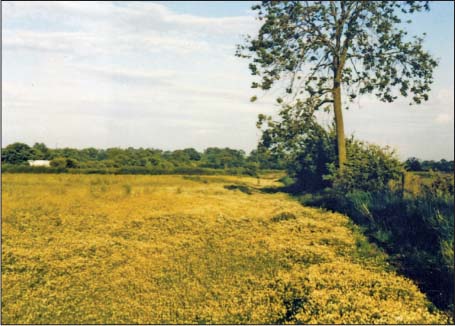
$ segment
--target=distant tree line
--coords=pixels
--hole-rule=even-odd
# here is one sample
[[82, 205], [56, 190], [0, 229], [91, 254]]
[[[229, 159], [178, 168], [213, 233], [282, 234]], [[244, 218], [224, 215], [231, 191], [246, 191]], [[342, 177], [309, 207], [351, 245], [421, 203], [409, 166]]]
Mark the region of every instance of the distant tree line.
[[[115, 147], [104, 149], [99, 149], [91, 147], [82, 149], [66, 148], [53, 149], [49, 148], [43, 143], [36, 143], [32, 146], [17, 142], [2, 148], [1, 164], [26, 165], [28, 160], [50, 160], [53, 167], [60, 168], [107, 168], [140, 167], [170, 169], [177, 167], [194, 167], [218, 169], [234, 168], [285, 169], [286, 165], [284, 158], [261, 146], [247, 154], [242, 150], [226, 148], [211, 147], [201, 152], [193, 148], [182, 149], [171, 151], [149, 148], [135, 148], [129, 147], [125, 149]], [[412, 156], [405, 161], [405, 168], [409, 171], [429, 171], [454, 172], [454, 162], [443, 159], [439, 161], [427, 160], [421, 160]]]
[[405, 161], [405, 168], [409, 171], [427, 171], [434, 170], [432, 171], [450, 172], [454, 173], [454, 160], [448, 161], [442, 158], [440, 161], [426, 160], [421, 160], [412, 156]]
[[265, 150], [254, 150], [248, 155], [242, 150], [226, 148], [210, 147], [201, 152], [193, 148], [189, 148], [170, 151], [166, 151], [150, 148], [116, 148], [99, 149], [91, 147], [82, 149], [66, 148], [50, 149], [43, 143], [36, 143], [32, 146], [22, 143], [14, 143], [2, 148], [1, 164], [20, 165], [28, 165], [27, 160], [50, 160], [51, 166], [55, 168], [92, 169], [137, 167], [166, 170], [177, 168], [197, 168], [224, 169], [243, 168], [253, 171], [260, 169], [283, 169], [283, 164], [279, 158], [270, 154]]

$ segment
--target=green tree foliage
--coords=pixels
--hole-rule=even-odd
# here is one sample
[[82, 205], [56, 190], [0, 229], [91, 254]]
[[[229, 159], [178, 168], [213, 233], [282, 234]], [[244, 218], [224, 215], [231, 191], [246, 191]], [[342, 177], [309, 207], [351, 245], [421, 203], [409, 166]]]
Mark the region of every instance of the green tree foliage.
[[405, 164], [406, 169], [410, 171], [420, 171], [422, 170], [421, 163], [417, 158], [413, 157], [406, 159]]
[[67, 159], [63, 157], [57, 157], [53, 159], [52, 159], [50, 163], [51, 167], [58, 168], [66, 168], [67, 166]]
[[410, 171], [431, 171], [429, 170], [438, 171], [452, 173], [454, 172], [454, 160], [449, 161], [442, 158], [440, 161], [426, 160], [420, 160], [414, 157], [406, 159], [405, 163], [406, 169]]
[[79, 166], [79, 162], [73, 158], [57, 157], [53, 159], [50, 162], [51, 167], [64, 169], [65, 168], [78, 168]]
[[69, 148], [51, 149], [42, 143], [35, 143], [32, 149], [27, 144], [17, 143], [2, 149], [2, 162], [13, 165], [24, 164], [29, 159], [45, 159], [52, 160], [53, 167], [78, 169], [93, 169], [93, 171], [100, 171], [108, 169], [135, 168], [127, 171], [145, 171], [150, 170], [169, 171], [179, 169], [183, 171], [203, 171], [199, 168], [226, 169], [238, 169], [238, 173], [256, 174], [258, 169], [282, 169], [283, 165], [277, 158], [268, 154], [261, 154], [260, 163], [258, 161], [258, 155], [254, 150], [248, 157], [244, 151], [227, 148], [209, 148], [202, 153], [193, 148], [170, 151], [148, 148], [119, 148], [97, 149], [92, 147], [81, 149]]
[[312, 192], [331, 186], [342, 192], [347, 192], [355, 189], [366, 191], [381, 191], [386, 189], [390, 180], [401, 178], [403, 170], [402, 165], [390, 149], [357, 141], [352, 137], [347, 140], [348, 160], [343, 170], [336, 169], [336, 137], [333, 129], [326, 130], [317, 122], [313, 109], [304, 102], [297, 100], [296, 105], [288, 105], [284, 104], [279, 112], [279, 118], [274, 120], [270, 116], [260, 115], [258, 125], [262, 132], [260, 146], [284, 158], [289, 173], [297, 182], [295, 186], [299, 189]]
[[66, 167], [69, 168], [78, 168], [79, 166], [79, 162], [76, 160], [71, 158], [67, 158], [66, 161]]
[[8, 145], [6, 148], [2, 149], [2, 163], [17, 164], [22, 164], [28, 162], [26, 161], [34, 158], [34, 153], [32, 149], [27, 145], [19, 142]]
[[268, 148], [259, 145], [257, 149], [252, 150], [250, 154], [247, 159], [247, 162], [257, 164], [260, 169], [283, 169], [284, 165], [284, 161], [283, 158], [269, 150]]
[[212, 168], [226, 168], [239, 167], [244, 166], [246, 161], [245, 157], [245, 153], [243, 150], [239, 150], [223, 148], [212, 147], [205, 150], [202, 159], [202, 166]]
[[335, 148], [335, 141], [334, 134], [327, 131], [318, 124], [314, 115], [314, 110], [303, 102], [298, 99], [295, 105], [282, 104], [278, 119], [274, 120], [270, 116], [260, 115], [257, 127], [262, 130], [262, 135], [259, 146], [265, 148], [276, 156], [282, 157], [289, 173], [297, 182], [298, 188], [307, 191], [314, 191], [329, 186], [329, 182], [325, 180], [323, 176], [329, 173], [328, 164], [336, 161]]
[[[342, 111], [342, 89], [351, 101], [360, 94], [370, 93], [375, 95], [384, 102], [392, 102], [399, 96], [412, 96], [411, 103], [420, 103], [427, 100], [433, 78], [433, 71], [437, 63], [423, 47], [423, 37], [408, 37], [402, 25], [412, 21], [403, 19], [406, 15], [429, 9], [428, 1], [264, 1], [260, 4], [253, 6], [262, 25], [256, 37], [247, 36], [244, 44], [238, 46], [237, 56], [251, 59], [249, 67], [252, 75], [259, 77], [259, 81], [253, 82], [252, 87], [268, 91], [279, 79], [285, 86], [286, 93], [302, 99], [314, 109], [333, 107], [337, 139], [337, 155], [341, 167], [347, 158]], [[283, 98], [277, 98], [278, 102], [282, 102]]]
[[79, 158], [85, 161], [93, 161], [100, 160], [100, 155], [99, 150], [96, 149], [92, 147], [90, 148], [86, 148], [81, 150], [79, 156]]
[[202, 156], [201, 155], [198, 151], [193, 148], [188, 148], [183, 150], [183, 152], [188, 156], [189, 160], [194, 161], [200, 161]]
[[51, 153], [48, 147], [43, 143], [35, 143], [32, 148], [33, 152], [33, 158], [37, 160], [47, 160], [51, 159]]
[[389, 182], [393, 180], [399, 180], [404, 172], [403, 166], [396, 156], [394, 151], [387, 147], [383, 148], [377, 145], [365, 143], [352, 138], [347, 141], [348, 157], [348, 161], [342, 170], [336, 169], [332, 162], [329, 167], [330, 173], [324, 179], [330, 180], [334, 189], [343, 194], [357, 190], [368, 192], [381, 192], [388, 191], [390, 186]]
[[171, 162], [175, 162], [176, 164], [181, 163], [187, 165], [189, 164], [191, 160], [189, 155], [188, 154], [188, 153], [183, 150], [175, 150], [175, 151], [167, 153], [168, 157]]

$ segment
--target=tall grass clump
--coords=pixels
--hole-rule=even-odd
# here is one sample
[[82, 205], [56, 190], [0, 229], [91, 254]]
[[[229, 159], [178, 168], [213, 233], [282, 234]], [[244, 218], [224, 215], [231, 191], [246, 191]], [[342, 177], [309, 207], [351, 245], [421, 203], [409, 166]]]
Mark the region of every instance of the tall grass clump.
[[410, 192], [396, 186], [391, 188], [391, 181], [399, 185], [401, 171], [397, 160], [377, 147], [369, 147], [370, 151], [360, 152], [359, 147], [345, 168], [341, 171], [331, 168], [332, 174], [324, 177], [332, 182], [332, 187], [314, 194], [307, 194], [300, 197], [303, 204], [322, 207], [347, 214], [355, 222], [364, 227], [369, 238], [386, 250], [391, 256], [392, 261], [399, 270], [415, 280], [436, 306], [451, 311], [454, 303], [454, 255], [453, 249], [454, 233], [454, 183], [453, 176], [433, 175], [432, 181], [420, 185], [419, 190]]
[[132, 194], [132, 188], [131, 184], [127, 183], [125, 184], [123, 184], [122, 187], [124, 191], [125, 195], [129, 196], [130, 195]]

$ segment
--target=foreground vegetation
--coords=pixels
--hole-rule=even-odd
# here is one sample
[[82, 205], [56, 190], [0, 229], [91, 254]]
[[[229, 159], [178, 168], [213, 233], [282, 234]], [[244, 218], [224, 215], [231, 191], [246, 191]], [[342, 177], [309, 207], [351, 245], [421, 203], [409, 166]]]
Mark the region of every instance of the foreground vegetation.
[[[284, 189], [299, 197], [303, 204], [328, 209], [346, 214], [365, 230], [370, 238], [391, 254], [400, 271], [413, 278], [437, 306], [448, 311], [453, 311], [454, 297], [454, 253], [453, 249], [454, 237], [454, 183], [453, 174], [428, 172], [410, 172], [405, 170], [405, 165], [398, 160], [396, 153], [389, 148], [363, 142], [351, 137], [346, 141], [347, 161], [341, 170], [337, 163], [335, 134], [333, 129], [321, 126], [315, 117], [313, 109], [299, 102], [295, 105], [283, 105], [276, 120], [266, 116], [260, 116], [258, 125], [263, 129], [260, 144], [273, 154], [282, 158], [287, 168], [288, 177], [282, 180], [289, 186]], [[289, 117], [299, 116], [296, 120]]]
[[[404, 16], [430, 10], [429, 1], [332, 1], [328, 2], [310, 1], [264, 1], [253, 6], [261, 25], [256, 34], [247, 36], [238, 47], [237, 56], [247, 59], [253, 80], [251, 87], [266, 91], [272, 90], [281, 108], [272, 115], [259, 114], [257, 125], [262, 133], [259, 145], [284, 161], [289, 177], [290, 191], [303, 197], [302, 202], [346, 213], [367, 230], [370, 236], [399, 259], [406, 273], [418, 279], [424, 289], [439, 306], [453, 310], [454, 274], [453, 234], [454, 220], [453, 180], [440, 179], [425, 188], [422, 194], [405, 191], [406, 171], [438, 170], [453, 173], [453, 161], [442, 160], [438, 163], [410, 158], [403, 165], [392, 150], [363, 142], [344, 133], [343, 106], [366, 94], [373, 95], [383, 102], [393, 102], [400, 97], [408, 97], [410, 104], [419, 104], [429, 99], [436, 61], [423, 45], [423, 37], [408, 38], [405, 26], [413, 19], [401, 20]], [[332, 125], [321, 124], [315, 113], [320, 110], [331, 112], [333, 119]]]
[[375, 245], [371, 245], [346, 216], [302, 206], [286, 194], [265, 192], [279, 184], [270, 179], [226, 176], [136, 176], [7, 174], [3, 176], [2, 237], [2, 323], [361, 323], [446, 323], [451, 321], [431, 304], [412, 281], [396, 274], [386, 260], [386, 256]]
[[299, 196], [301, 202], [305, 205], [316, 206], [345, 213], [364, 229], [370, 240], [375, 242], [391, 256], [391, 260], [400, 271], [418, 282], [419, 286], [437, 306], [453, 313], [454, 303], [454, 253], [453, 249], [454, 233], [454, 176], [450, 174], [434, 174], [422, 177], [414, 174], [409, 174], [406, 178], [404, 193], [401, 189], [391, 189], [375, 192], [356, 190], [341, 194], [331, 189], [327, 189], [318, 193], [309, 193]]

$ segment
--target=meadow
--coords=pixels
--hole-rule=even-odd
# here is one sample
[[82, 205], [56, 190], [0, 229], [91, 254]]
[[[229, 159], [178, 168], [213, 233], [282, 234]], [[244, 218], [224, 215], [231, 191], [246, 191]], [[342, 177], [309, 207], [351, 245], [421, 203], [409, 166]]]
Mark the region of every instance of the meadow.
[[453, 185], [454, 183], [454, 173], [449, 173], [434, 171], [429, 172], [425, 171], [420, 172], [408, 171], [405, 176], [404, 189], [406, 193], [413, 195], [417, 195], [421, 194], [423, 186], [429, 186], [438, 178], [448, 179], [446, 180]]
[[4, 174], [2, 181], [2, 323], [140, 323], [266, 323], [447, 323], [454, 322], [434, 307], [412, 281], [397, 274], [387, 262], [387, 256], [373, 244], [369, 243], [356, 226], [344, 215], [303, 206], [289, 195], [264, 190], [280, 186], [275, 177], [257, 179], [252, 177], [228, 176], [174, 176]]

